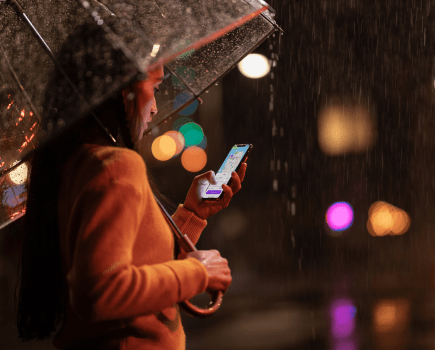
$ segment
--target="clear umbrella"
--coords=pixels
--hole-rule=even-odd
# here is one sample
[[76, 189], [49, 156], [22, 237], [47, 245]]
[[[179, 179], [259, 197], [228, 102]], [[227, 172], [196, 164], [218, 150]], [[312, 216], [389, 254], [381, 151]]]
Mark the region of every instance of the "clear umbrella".
[[[0, 213], [0, 228], [25, 214], [26, 180], [17, 180], [26, 162], [36, 149], [44, 147], [78, 121], [92, 114], [112, 142], [117, 143], [92, 111], [116, 93], [137, 79], [144, 79], [149, 71], [161, 64], [165, 66], [166, 80], [159, 86], [165, 92], [156, 97], [159, 112], [145, 133], [185, 108], [274, 32], [280, 29], [274, 21], [273, 10], [263, 0], [101, 0], [68, 0], [55, 2], [48, 0], [30, 0], [21, 6], [16, 0], [0, 0], [0, 177], [0, 190], [2, 194], [2, 209]], [[181, 235], [169, 215], [165, 212], [176, 233]]]

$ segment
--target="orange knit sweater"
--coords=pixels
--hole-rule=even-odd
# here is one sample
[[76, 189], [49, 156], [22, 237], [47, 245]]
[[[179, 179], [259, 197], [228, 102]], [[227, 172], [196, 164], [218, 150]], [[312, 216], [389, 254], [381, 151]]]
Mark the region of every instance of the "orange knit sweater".
[[[185, 349], [185, 335], [179, 315], [178, 303], [205, 291], [208, 281], [206, 268], [197, 259], [174, 260], [174, 236], [153, 196], [147, 177], [145, 164], [140, 155], [130, 149], [85, 144], [68, 160], [63, 169], [58, 201], [58, 218], [63, 269], [68, 282], [69, 300], [63, 325], [53, 340], [55, 349], [62, 349], [67, 345], [79, 340], [107, 333], [120, 328], [131, 327], [141, 334], [145, 349]], [[196, 243], [207, 223], [180, 205], [172, 217], [180, 230]]]

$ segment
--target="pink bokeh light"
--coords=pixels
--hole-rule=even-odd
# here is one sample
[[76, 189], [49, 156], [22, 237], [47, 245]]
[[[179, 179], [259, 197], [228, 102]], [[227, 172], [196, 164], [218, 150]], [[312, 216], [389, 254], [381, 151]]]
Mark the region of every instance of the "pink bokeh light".
[[329, 207], [326, 214], [326, 221], [328, 225], [332, 230], [337, 231], [342, 231], [348, 228], [352, 225], [354, 216], [353, 210], [350, 204], [346, 202], [336, 202]]

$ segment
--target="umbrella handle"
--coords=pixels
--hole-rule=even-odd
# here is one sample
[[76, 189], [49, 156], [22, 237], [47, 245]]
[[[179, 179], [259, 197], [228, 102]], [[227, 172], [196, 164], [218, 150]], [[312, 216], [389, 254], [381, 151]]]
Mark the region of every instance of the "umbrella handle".
[[[197, 307], [199, 306], [194, 305], [187, 300], [179, 303], [183, 310], [192, 316], [202, 318], [208, 317], [214, 314], [218, 310], [221, 305], [223, 297], [223, 291], [214, 291], [212, 292], [206, 292], [212, 297], [212, 301], [207, 307], [203, 308]], [[196, 247], [193, 244], [190, 240], [187, 235], [182, 235], [178, 240], [185, 252], [190, 252], [197, 251]]]
[[201, 308], [191, 303], [187, 300], [179, 303], [180, 307], [185, 311], [192, 316], [202, 318], [208, 317], [214, 314], [219, 308], [222, 302], [223, 296], [223, 291], [214, 291], [212, 292], [207, 292], [212, 296], [212, 300], [209, 305], [205, 308]]

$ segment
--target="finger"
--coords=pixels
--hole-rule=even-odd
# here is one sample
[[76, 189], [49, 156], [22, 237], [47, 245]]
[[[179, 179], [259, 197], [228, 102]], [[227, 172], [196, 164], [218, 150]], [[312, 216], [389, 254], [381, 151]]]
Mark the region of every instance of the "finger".
[[223, 184], [222, 187], [225, 194], [222, 199], [222, 205], [225, 209], [228, 206], [231, 199], [233, 195], [233, 192], [230, 186]]
[[214, 185], [217, 183], [214, 171], [211, 170], [203, 174], [196, 176], [194, 180], [195, 181], [202, 185], [207, 185], [210, 183]]
[[238, 174], [241, 182], [242, 182], [245, 176], [246, 171], [247, 167], [247, 163], [242, 163], [242, 164], [239, 170]]
[[238, 174], [234, 172], [232, 174], [232, 178], [233, 180], [231, 186], [233, 193], [234, 194], [238, 192], [241, 188], [241, 180]]

